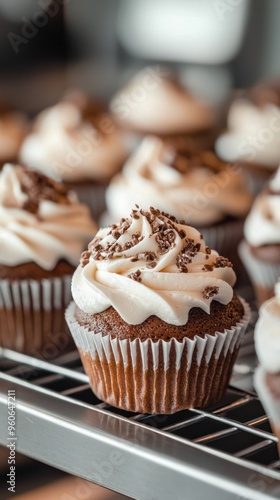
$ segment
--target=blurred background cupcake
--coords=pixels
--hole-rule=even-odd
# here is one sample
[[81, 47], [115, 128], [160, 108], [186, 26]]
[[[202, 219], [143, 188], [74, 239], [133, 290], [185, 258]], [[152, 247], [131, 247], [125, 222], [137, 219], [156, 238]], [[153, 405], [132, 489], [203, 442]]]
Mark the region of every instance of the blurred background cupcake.
[[55, 105], [46, 109], [39, 114], [34, 123], [32, 131], [23, 142], [20, 152], [21, 161], [31, 167], [55, 179], [62, 181], [69, 188], [73, 189], [78, 195], [80, 200], [89, 206], [94, 217], [98, 218], [104, 207], [104, 191], [106, 185], [114, 173], [120, 168], [128, 153], [124, 135], [107, 112], [100, 102], [91, 100], [86, 94], [78, 91], [73, 91]]
[[279, 167], [274, 177], [268, 182], [267, 186], [262, 193], [258, 195], [246, 219], [244, 226], [244, 240], [240, 245], [239, 252], [253, 285], [259, 305], [274, 295], [274, 286], [280, 274], [280, 169]]
[[280, 452], [280, 281], [275, 286], [275, 296], [263, 303], [260, 309], [260, 316], [255, 329], [255, 340], [256, 350], [260, 364], [255, 376], [255, 385], [262, 402], [269, 417], [271, 417], [271, 424], [274, 431], [278, 438], [279, 454]]
[[27, 116], [23, 112], [11, 110], [8, 106], [1, 102], [0, 103], [0, 168], [2, 168], [5, 162], [13, 162], [17, 160], [21, 144], [28, 131], [28, 123]]
[[0, 346], [48, 359], [72, 347], [70, 338], [64, 319], [64, 310], [71, 298], [70, 286], [72, 274], [79, 260], [80, 253], [87, 244], [96, 228], [91, 218], [87, 207], [79, 203], [75, 194], [68, 191], [64, 185], [33, 171], [28, 171], [24, 166], [6, 164], [0, 174], [0, 338]]
[[152, 134], [162, 137], [197, 148], [209, 148], [213, 146], [216, 131], [214, 129], [217, 119], [216, 112], [213, 105], [197, 97], [186, 88], [182, 84], [176, 76], [171, 74], [171, 70], [158, 66], [145, 67], [133, 77], [113, 96], [110, 106], [112, 113], [119, 125], [127, 131], [135, 134], [140, 138], [148, 134]]
[[237, 246], [243, 236], [243, 223], [251, 205], [252, 199], [240, 169], [235, 169], [221, 160], [211, 151], [197, 151], [184, 147], [174, 149], [174, 142], [150, 136], [145, 138], [137, 150], [126, 163], [122, 171], [113, 178], [106, 192], [106, 200], [108, 211], [107, 217], [103, 218], [102, 222], [114, 222], [120, 219], [123, 214], [129, 215], [131, 207], [135, 202], [145, 209], [154, 206], [165, 212], [173, 214], [179, 219], [185, 219], [188, 224], [195, 225], [203, 234], [206, 242], [209, 246], [230, 259], [239, 270], [241, 265], [237, 252]]
[[249, 306], [233, 292], [236, 276], [229, 261], [207, 246], [200, 232], [185, 223], [154, 208], [147, 211], [137, 206], [128, 217], [109, 227], [100, 229], [81, 257], [81, 263], [73, 275], [72, 290], [74, 300], [67, 309], [66, 319], [77, 346], [92, 388], [97, 397], [111, 405], [130, 411], [145, 413], [171, 413], [191, 407], [204, 407], [220, 399], [226, 389], [243, 334], [249, 320]]
[[250, 187], [254, 193], [258, 193], [262, 188], [264, 184], [273, 173], [278, 166], [280, 161], [280, 81], [277, 85], [261, 84], [257, 85], [245, 93], [244, 97], [235, 100], [230, 107], [228, 112], [227, 125], [228, 129], [220, 135], [216, 142], [215, 147], [217, 154], [226, 161], [233, 162], [238, 162], [238, 165], [243, 168], [247, 176]]

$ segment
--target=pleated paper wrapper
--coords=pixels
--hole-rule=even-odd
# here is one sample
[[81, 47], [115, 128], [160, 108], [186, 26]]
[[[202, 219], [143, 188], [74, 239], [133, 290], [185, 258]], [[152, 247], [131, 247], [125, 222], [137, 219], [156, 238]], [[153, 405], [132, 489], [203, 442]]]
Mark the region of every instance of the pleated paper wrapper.
[[11, 349], [46, 360], [55, 358], [73, 347], [72, 339], [65, 321], [64, 312], [71, 299], [71, 274], [66, 276], [39, 280], [29, 279], [14, 281], [0, 280], [0, 346]]
[[111, 405], [130, 411], [153, 414], [157, 413], [168, 414], [191, 407], [204, 407], [220, 399], [226, 389], [241, 341], [250, 317], [250, 308], [244, 300], [240, 299], [244, 307], [244, 317], [235, 325], [231, 329], [202, 337], [197, 336], [192, 340], [185, 337], [181, 343], [174, 338], [169, 341], [160, 340], [155, 342], [149, 339], [144, 341], [138, 339], [132, 340], [115, 338], [88, 330], [77, 322], [75, 318], [76, 305], [72, 302], [66, 310], [66, 320], [80, 354], [85, 371], [89, 377], [92, 390], [98, 398]]

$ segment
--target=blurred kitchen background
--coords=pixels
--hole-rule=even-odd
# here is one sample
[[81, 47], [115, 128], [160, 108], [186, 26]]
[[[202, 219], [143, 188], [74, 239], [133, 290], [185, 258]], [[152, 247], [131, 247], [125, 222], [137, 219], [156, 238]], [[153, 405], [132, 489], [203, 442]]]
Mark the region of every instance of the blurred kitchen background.
[[218, 102], [223, 99], [231, 87], [246, 87], [261, 79], [280, 75], [279, 45], [280, 41], [279, 25], [280, 13], [280, 2], [276, 0], [175, 0], [171, 1], [165, 0], [86, 0], [0, 0], [0, 86], [1, 98], [24, 110], [34, 113], [57, 100], [67, 87], [80, 86], [96, 97], [109, 98], [117, 87], [140, 67], [158, 62], [165, 63], [177, 70], [188, 85], [196, 91]]

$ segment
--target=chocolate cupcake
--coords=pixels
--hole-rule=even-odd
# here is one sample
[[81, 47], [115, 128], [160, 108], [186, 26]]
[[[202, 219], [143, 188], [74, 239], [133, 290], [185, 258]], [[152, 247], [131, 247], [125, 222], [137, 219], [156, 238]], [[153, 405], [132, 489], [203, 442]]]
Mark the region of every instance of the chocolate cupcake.
[[140, 71], [122, 88], [113, 96], [110, 106], [113, 115], [119, 126], [128, 132], [133, 133], [140, 138], [148, 134], [154, 135], [171, 140], [176, 144], [181, 142], [195, 148], [209, 148], [213, 146], [216, 136], [215, 128], [216, 124], [216, 113], [212, 105], [198, 98], [182, 85], [179, 79], [174, 75], [170, 75], [170, 71], [166, 70], [166, 76], [157, 74], [156, 68], [149, 67]]
[[257, 299], [260, 304], [274, 295], [274, 286], [280, 274], [280, 167], [274, 177], [270, 180], [265, 189], [256, 199], [245, 222], [244, 229], [244, 241], [240, 244], [239, 252], [254, 287]]
[[0, 167], [1, 169], [6, 162], [13, 162], [17, 160], [18, 154], [22, 143], [28, 131], [28, 123], [27, 118], [24, 113], [18, 112], [12, 110], [0, 102]]
[[78, 261], [80, 253], [86, 246], [96, 228], [90, 217], [88, 208], [78, 202], [75, 193], [69, 192], [64, 185], [33, 171], [29, 171], [23, 166], [6, 164], [0, 174], [0, 236], [1, 240], [0, 251], [0, 346], [33, 355], [50, 358], [71, 347], [71, 339], [64, 318], [64, 310], [71, 298], [71, 276]]
[[107, 218], [111, 223], [120, 219], [123, 214], [128, 215], [134, 202], [147, 209], [152, 205], [165, 212], [174, 214], [178, 219], [184, 219], [197, 228], [203, 233], [207, 245], [213, 248], [231, 260], [236, 268], [241, 268], [241, 263], [237, 253], [237, 246], [243, 236], [243, 224], [252, 202], [252, 198], [240, 169], [235, 169], [221, 160], [212, 151], [198, 151], [185, 147], [175, 149], [174, 144], [151, 136], [144, 139], [139, 148], [126, 163], [122, 171], [113, 178], [106, 192], [106, 201], [109, 214]]
[[271, 424], [279, 440], [279, 453], [280, 451], [280, 281], [275, 286], [275, 296], [262, 304], [260, 311], [260, 315], [255, 328], [255, 342], [256, 350], [260, 363], [255, 376], [255, 385], [259, 395], [268, 415], [271, 417]]
[[170, 413], [193, 406], [203, 407], [217, 401], [225, 391], [244, 331], [249, 318], [249, 306], [233, 293], [232, 286], [235, 281], [235, 274], [229, 261], [206, 246], [201, 233], [183, 221], [178, 222], [176, 218], [153, 208], [148, 211], [136, 207], [129, 217], [121, 219], [120, 223], [100, 230], [81, 257], [81, 264], [73, 275], [72, 292], [74, 300], [66, 311], [66, 319], [79, 351], [85, 370], [89, 377], [93, 392], [101, 399], [112, 405], [131, 411], [149, 413]]
[[216, 151], [219, 156], [226, 161], [235, 162], [243, 169], [247, 177], [249, 185], [254, 194], [260, 192], [264, 184], [278, 167], [280, 159], [280, 86], [278, 81], [278, 85], [260, 84], [247, 91], [242, 98], [236, 99], [232, 104], [228, 113], [228, 129], [218, 137], [215, 146]]
[[127, 147], [124, 136], [102, 105], [90, 100], [84, 93], [76, 92], [68, 95], [57, 104], [41, 112], [35, 121], [33, 130], [24, 141], [20, 153], [21, 160], [29, 166], [57, 180], [61, 181], [69, 188], [77, 192], [79, 199], [90, 207], [93, 216], [97, 219], [104, 208], [104, 194], [105, 188], [113, 174], [120, 168], [127, 155]]

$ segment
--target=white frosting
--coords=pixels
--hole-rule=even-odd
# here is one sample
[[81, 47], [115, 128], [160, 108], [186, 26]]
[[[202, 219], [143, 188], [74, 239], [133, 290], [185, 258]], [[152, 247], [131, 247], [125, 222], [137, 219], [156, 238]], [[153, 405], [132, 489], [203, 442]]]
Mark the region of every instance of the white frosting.
[[84, 121], [81, 110], [73, 103], [65, 101], [43, 111], [36, 120], [34, 131], [25, 139], [20, 152], [21, 161], [51, 177], [68, 182], [91, 180], [101, 181], [110, 177], [115, 173], [125, 159], [127, 152], [123, 133], [119, 130], [108, 115], [102, 114], [98, 119], [98, 130], [90, 122]]
[[227, 216], [244, 217], [247, 213], [251, 204], [251, 196], [246, 187], [242, 174], [228, 166], [216, 173], [203, 166], [189, 169], [186, 173], [182, 174], [168, 163], [168, 155], [171, 163], [175, 152], [172, 148], [168, 148], [164, 142], [154, 137], [149, 137], [144, 139], [136, 153], [128, 160], [122, 172], [113, 178], [106, 193], [106, 201], [111, 218], [120, 219], [123, 214], [129, 214], [131, 207], [136, 203], [147, 210], [151, 206], [155, 206], [161, 210], [175, 215], [179, 219], [186, 219], [189, 223], [202, 227], [218, 222]]
[[275, 192], [280, 194], [280, 166], [279, 166], [272, 178], [269, 181], [269, 186], [271, 190]]
[[257, 197], [245, 222], [244, 231], [245, 238], [250, 245], [255, 246], [259, 246], [267, 244], [274, 244], [280, 243], [280, 168], [275, 177], [270, 181], [269, 186], [277, 194], [262, 193]]
[[274, 168], [279, 165], [280, 157], [280, 109], [274, 105], [268, 104], [262, 107], [258, 107], [244, 99], [238, 99], [232, 105], [229, 111], [228, 118], [228, 131], [223, 134], [217, 139], [215, 147], [218, 155], [226, 161], [237, 161], [237, 160], [256, 163], [269, 168]]
[[262, 304], [259, 313], [260, 315], [255, 328], [255, 339], [256, 351], [261, 364], [267, 372], [275, 373], [280, 372], [280, 281], [275, 286], [275, 296]]
[[166, 134], [170, 134], [182, 132], [193, 132], [209, 128], [214, 124], [214, 112], [210, 105], [198, 100], [178, 83], [166, 78], [156, 75], [152, 68], [146, 68], [135, 75], [113, 98], [110, 106], [112, 111], [118, 120], [126, 126], [143, 133]]
[[18, 154], [20, 147], [27, 130], [27, 124], [25, 116], [24, 114], [13, 112], [6, 113], [0, 114], [0, 161], [5, 161], [16, 158]]
[[[123, 223], [129, 226], [125, 233], [115, 235], [116, 239], [110, 232], [110, 228], [100, 229], [96, 236], [102, 256], [92, 253], [87, 264], [83, 267], [79, 266], [73, 275], [72, 290], [73, 298], [80, 309], [89, 314], [101, 312], [112, 306], [128, 324], [140, 324], [150, 316], [155, 315], [169, 324], [182, 325], [188, 321], [188, 315], [191, 308], [198, 307], [209, 314], [212, 300], [216, 300], [223, 304], [228, 304], [233, 296], [232, 288], [236, 279], [234, 271], [231, 267], [215, 267], [211, 270], [204, 268], [205, 264], [210, 266], [217, 261], [218, 253], [214, 251], [207, 255], [205, 243], [198, 231], [192, 227], [172, 222], [173, 226], [171, 230], [174, 239], [173, 243], [167, 252], [163, 253], [158, 246], [158, 233], [154, 233], [149, 218], [140, 210], [135, 210], [136, 218], [130, 217]], [[187, 243], [186, 239], [191, 239], [195, 245], [201, 245], [194, 255], [184, 254], [192, 260], [187, 264], [188, 272], [180, 272], [176, 263]], [[155, 252], [155, 268], [148, 268], [143, 252]], [[113, 255], [108, 256], [104, 249], [117, 242], [120, 246]], [[204, 293], [206, 287], [217, 287], [215, 295], [207, 298]], [[156, 215], [155, 222], [161, 226], [165, 223], [170, 224], [170, 219]], [[139, 239], [132, 247], [124, 249], [125, 242], [132, 242], [132, 236], [138, 233]], [[139, 269], [141, 273], [141, 281], [136, 281], [127, 276], [138, 271]], [[184, 231], [183, 239], [179, 234], [180, 229]]]
[[96, 230], [96, 226], [91, 219], [88, 208], [79, 203], [74, 193], [69, 193], [70, 204], [59, 204], [44, 199], [39, 203], [38, 212], [34, 214], [23, 209], [23, 205], [28, 198], [26, 194], [22, 192], [20, 183], [21, 167], [6, 164], [0, 175], [0, 261], [1, 265], [13, 266], [30, 262], [34, 262], [44, 269], [52, 270], [60, 259], [65, 259], [75, 267], [79, 261], [80, 254]]

